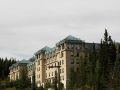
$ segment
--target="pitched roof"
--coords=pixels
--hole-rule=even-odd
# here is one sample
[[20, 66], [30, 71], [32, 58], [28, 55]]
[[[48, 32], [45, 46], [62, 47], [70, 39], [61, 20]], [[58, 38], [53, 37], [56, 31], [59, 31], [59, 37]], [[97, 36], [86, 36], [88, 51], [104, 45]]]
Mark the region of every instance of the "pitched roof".
[[23, 63], [27, 64], [31, 62], [28, 60], [22, 59], [24, 60], [22, 60], [17, 63]]
[[75, 37], [71, 35], [70, 35], [68, 36], [67, 37], [56, 44], [57, 46], [65, 42], [75, 43], [79, 43], [84, 42], [78, 38]]
[[71, 35], [67, 36], [64, 40], [80, 40], [80, 39], [75, 37]]
[[46, 46], [36, 52], [35, 55], [36, 55], [42, 52], [50, 52], [52, 49], [50, 47]]
[[28, 60], [22, 59], [24, 60], [19, 61], [8, 68], [10, 69], [15, 67], [20, 64], [26, 64], [26, 65], [30, 63], [30, 61]]

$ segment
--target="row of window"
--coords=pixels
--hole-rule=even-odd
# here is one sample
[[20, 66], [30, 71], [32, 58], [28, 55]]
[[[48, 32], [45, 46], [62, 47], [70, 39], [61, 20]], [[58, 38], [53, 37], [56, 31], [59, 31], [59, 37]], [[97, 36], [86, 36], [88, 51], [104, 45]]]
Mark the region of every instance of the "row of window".
[[73, 71], [79, 72], [80, 68], [79, 70], [79, 67], [76, 67], [76, 68], [72, 66], [71, 68], [71, 72], [75, 72]]
[[12, 72], [19, 69], [19, 67], [13, 67], [15, 68], [11, 69], [11, 73]]
[[[46, 79], [48, 77], [55, 76], [55, 72], [51, 72], [53, 73], [48, 73], [48, 76], [46, 72]], [[63, 73], [64, 73], [64, 68], [60, 69], [60, 74]]]
[[79, 64], [80, 62], [80, 60], [78, 59], [74, 60], [73, 58], [71, 61], [71, 64]]
[[[77, 45], [69, 44], [68, 46], [67, 44], [67, 49], [74, 49], [79, 50], [77, 49], [82, 49], [82, 46], [81, 45]], [[61, 45], [60, 45], [57, 47], [55, 48], [59, 51], [65, 48], [65, 45], [63, 44]], [[45, 54], [47, 55], [47, 59], [49, 56], [55, 56], [55, 55], [51, 55], [54, 53], [55, 54], [55, 51], [52, 53], [51, 51], [50, 55]], [[36, 57], [37, 59], [41, 57], [41, 55], [39, 53]]]
[[39, 54], [35, 57], [38, 59], [42, 56]]
[[[53, 78], [46, 79], [46, 83], [48, 80], [49, 82], [53, 82], [53, 79], [55, 78]], [[64, 80], [64, 76], [62, 76], [61, 75], [60, 80]]]
[[40, 60], [38, 60], [37, 63], [37, 65], [40, 65]]
[[67, 49], [74, 49], [79, 50], [77, 49], [82, 49], [82, 46], [81, 45], [77, 45], [69, 44], [68, 46], [67, 44]]
[[[60, 61], [50, 65], [51, 66], [59, 66], [64, 64], [64, 60], [62, 60]], [[46, 67], [46, 71], [47, 69], [49, 67]]]
[[39, 75], [38, 73], [37, 78], [40, 78], [40, 74]]
[[40, 67], [39, 68], [38, 66], [37, 71], [40, 71]]
[[76, 52], [76, 55], [72, 50], [70, 54], [72, 55], [70, 56], [74, 56], [79, 57], [79, 52]]
[[57, 48], [58, 52], [59, 51], [65, 48], [65, 45], [63, 43], [61, 46], [60, 44]]
[[[81, 45], [69, 44], [67, 45], [67, 49], [74, 49], [79, 50], [77, 49], [82, 49], [82, 46]], [[60, 44], [57, 48], [58, 52], [59, 51], [63, 49], [65, 49], [65, 45], [63, 43], [61, 46]]]
[[[58, 56], [56, 55], [48, 55], [47, 54], [46, 59], [50, 59]], [[60, 59], [62, 57], [64, 57], [64, 53], [62, 51], [59, 55]]]

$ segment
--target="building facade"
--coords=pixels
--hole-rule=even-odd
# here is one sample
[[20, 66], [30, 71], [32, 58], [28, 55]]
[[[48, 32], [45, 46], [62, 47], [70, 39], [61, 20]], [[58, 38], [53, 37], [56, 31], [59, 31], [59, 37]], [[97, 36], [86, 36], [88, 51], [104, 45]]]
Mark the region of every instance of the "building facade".
[[[35, 53], [35, 60], [30, 61], [30, 59], [27, 63], [23, 64], [27, 67], [28, 75], [28, 76], [31, 80], [32, 83], [32, 80], [33, 72], [35, 72], [35, 76], [36, 80], [35, 80], [38, 87], [42, 85], [44, 85], [44, 83], [50, 81], [48, 82], [53, 82], [53, 81], [55, 77], [55, 73], [56, 71], [58, 75], [58, 68], [49, 68], [50, 66], [57, 67], [55, 66], [60, 66], [59, 70], [60, 76], [60, 82], [63, 82], [65, 89], [70, 80], [70, 74], [73, 69], [75, 72], [79, 71], [79, 65], [81, 61], [82, 60], [86, 57], [90, 56], [89, 55], [87, 51], [87, 48], [92, 44], [85, 44], [85, 42], [84, 41], [70, 35], [71, 36], [69, 36], [57, 43], [56, 43], [55, 47], [51, 48], [47, 46], [39, 50]], [[15, 64], [10, 67], [10, 80], [15, 80], [20, 77], [19, 71], [21, 67], [22, 67], [20, 62]], [[22, 60], [21, 62], [23, 63]]]
[[23, 61], [19, 61], [11, 66], [10, 68], [9, 66], [10, 74], [9, 72], [10, 81], [14, 81], [20, 79], [20, 76], [22, 72], [21, 71], [22, 69], [26, 69], [27, 71], [27, 64], [30, 62], [27, 60], [21, 60]]
[[34, 62], [30, 62], [27, 64], [27, 68], [28, 76], [31, 81], [31, 84], [33, 79], [33, 74], [34, 74], [36, 69], [35, 66], [35, 62], [33, 61]]
[[36, 58], [35, 62], [36, 68], [36, 82], [39, 87], [40, 85], [45, 83], [47, 81], [53, 82], [53, 80], [55, 77], [55, 71], [59, 72], [57, 68], [49, 68], [49, 66], [60, 66], [60, 80], [64, 85], [65, 88], [68, 81], [69, 83], [70, 73], [71, 69], [77, 72], [79, 70], [79, 66], [80, 60], [86, 56], [87, 55], [85, 48], [86, 50], [85, 46], [85, 42], [79, 39], [72, 36], [69, 36], [67, 37], [59, 42], [58, 42], [54, 48], [47, 47], [47, 46], [43, 48], [35, 53]]

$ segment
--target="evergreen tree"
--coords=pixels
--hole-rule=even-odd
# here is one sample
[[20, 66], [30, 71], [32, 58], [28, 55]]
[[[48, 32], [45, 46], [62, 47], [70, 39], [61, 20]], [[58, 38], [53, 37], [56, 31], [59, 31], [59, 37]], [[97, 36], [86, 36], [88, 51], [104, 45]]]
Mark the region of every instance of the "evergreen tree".
[[88, 90], [95, 90], [96, 86], [96, 69], [97, 57], [97, 53], [95, 45], [95, 43], [93, 43], [92, 48], [92, 49], [89, 53], [89, 58], [88, 62], [89, 60], [88, 67], [89, 65], [88, 70], [89, 70], [88, 75], [88, 84], [90, 87], [90, 89]]
[[113, 75], [113, 90], [120, 90], [120, 44], [118, 50], [117, 54], [117, 58], [114, 66]]
[[9, 67], [13, 64], [17, 62], [14, 60], [10, 60], [6, 58], [8, 57], [4, 58], [6, 59], [0, 58], [0, 79], [4, 79], [8, 77], [9, 73]]
[[16, 88], [20, 89], [21, 90], [25, 90], [23, 89], [27, 88], [31, 86], [31, 84], [30, 80], [27, 75], [27, 71], [26, 67], [22, 67], [24, 68], [21, 68], [20, 73], [20, 78], [15, 82], [16, 84]]
[[88, 62], [89, 64], [88, 59], [89, 59], [88, 56], [88, 52], [86, 52], [84, 57], [82, 59], [81, 57], [80, 68], [80, 78], [79, 76], [80, 82], [80, 86], [81, 90], [86, 90], [88, 88], [86, 87], [88, 84], [88, 79], [89, 75], [88, 77], [89, 69], [88, 70], [89, 66]]
[[36, 86], [35, 79], [35, 71], [33, 71], [32, 82], [32, 90], [36, 90]]
[[54, 90], [58, 90], [57, 85], [58, 82], [57, 77], [57, 71], [55, 71], [55, 77], [53, 81], [53, 86]]
[[98, 63], [98, 77], [97, 75], [98, 79], [98, 83], [97, 83], [98, 85], [97, 90], [110, 90], [112, 87], [112, 73], [116, 59], [116, 53], [115, 42], [114, 44], [111, 38], [111, 36], [109, 36], [107, 31], [106, 29], [104, 35], [104, 39], [105, 40], [101, 41], [100, 53], [99, 57], [100, 56]]

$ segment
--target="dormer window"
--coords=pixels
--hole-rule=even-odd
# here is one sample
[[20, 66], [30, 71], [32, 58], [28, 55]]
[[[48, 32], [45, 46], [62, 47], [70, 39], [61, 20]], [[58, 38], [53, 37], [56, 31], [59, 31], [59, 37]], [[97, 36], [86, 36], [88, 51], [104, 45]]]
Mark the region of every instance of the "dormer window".
[[36, 55], [37, 60], [38, 59], [38, 55]]
[[39, 55], [39, 59], [41, 57], [40, 53]]

